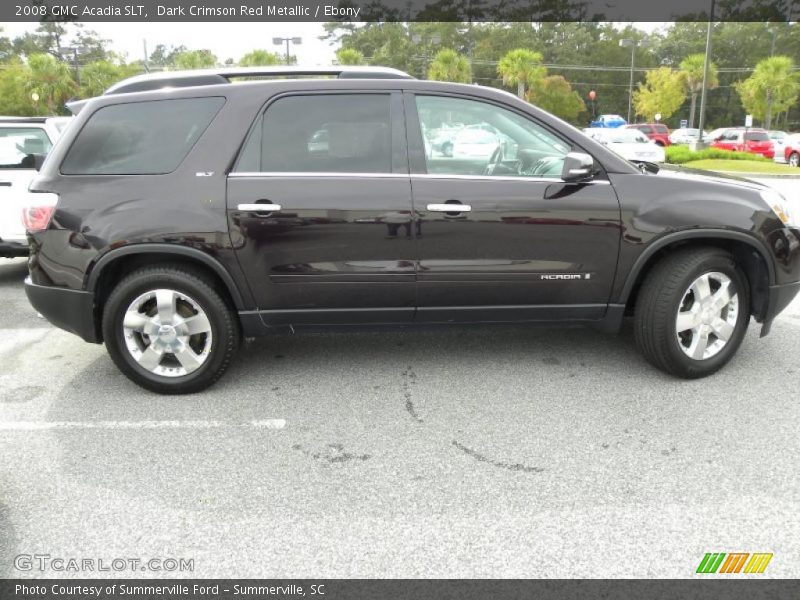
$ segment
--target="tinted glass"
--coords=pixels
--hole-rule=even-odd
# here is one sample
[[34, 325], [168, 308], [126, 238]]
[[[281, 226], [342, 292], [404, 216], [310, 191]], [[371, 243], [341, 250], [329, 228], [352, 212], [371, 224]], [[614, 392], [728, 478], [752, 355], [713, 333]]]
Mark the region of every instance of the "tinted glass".
[[[540, 125], [514, 112], [489, 103], [464, 99], [430, 96], [417, 96], [416, 102], [425, 151], [427, 172], [431, 174], [560, 178], [565, 156], [571, 149], [570, 145]], [[626, 131], [640, 135], [635, 129]]]
[[162, 174], [174, 171], [187, 155], [224, 103], [224, 98], [210, 97], [140, 102], [109, 106], [95, 112], [77, 136], [61, 167], [61, 173], [76, 175], [150, 174]]
[[664, 125], [655, 125], [654, 128], [657, 133], [667, 134], [669, 132], [667, 127]]
[[769, 135], [765, 132], [746, 132], [745, 139], [749, 141], [765, 141], [769, 140]]
[[391, 128], [389, 94], [332, 94], [327, 95], [294, 96], [279, 99], [268, 107], [244, 149], [236, 168], [239, 172], [294, 172], [391, 173]]
[[5, 127], [0, 127], [0, 169], [33, 169], [33, 162], [29, 155], [38, 154], [46, 154], [50, 151], [52, 144], [45, 131], [41, 128]]

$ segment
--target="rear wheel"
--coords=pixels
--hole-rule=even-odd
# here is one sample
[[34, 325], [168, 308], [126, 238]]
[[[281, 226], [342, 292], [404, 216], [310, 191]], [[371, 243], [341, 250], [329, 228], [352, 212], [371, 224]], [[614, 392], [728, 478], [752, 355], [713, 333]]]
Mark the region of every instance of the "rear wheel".
[[165, 266], [141, 269], [128, 276], [115, 287], [107, 301], [103, 316], [103, 332], [108, 352], [115, 363], [128, 378], [146, 389], [165, 394], [191, 393], [202, 390], [215, 382], [227, 368], [240, 340], [239, 330], [233, 312], [210, 282], [201, 276], [178, 267]]
[[727, 363], [739, 347], [747, 329], [750, 313], [749, 286], [727, 251], [711, 248], [683, 250], [668, 256], [658, 263], [647, 276], [640, 291], [635, 313], [635, 337], [637, 345], [647, 360], [664, 371], [685, 378], [699, 378], [715, 372]]
[[794, 152], [789, 156], [788, 163], [789, 165], [795, 167], [800, 167], [800, 153], [796, 152]]

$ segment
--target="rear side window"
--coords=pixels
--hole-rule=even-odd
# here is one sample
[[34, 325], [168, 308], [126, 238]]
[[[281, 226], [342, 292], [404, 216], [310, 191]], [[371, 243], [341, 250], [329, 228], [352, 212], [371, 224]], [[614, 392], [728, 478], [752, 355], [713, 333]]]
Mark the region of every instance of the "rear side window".
[[61, 173], [69, 175], [114, 175], [135, 174], [149, 175], [170, 173], [176, 169], [211, 122], [226, 100], [220, 97], [163, 100], [121, 104], [102, 108], [93, 114], [79, 133], [61, 166]]
[[667, 134], [668, 132], [668, 128], [664, 125], [655, 125], [654, 128], [656, 133]]
[[0, 169], [34, 169], [31, 155], [48, 153], [52, 146], [51, 142], [44, 129], [33, 127], [29, 128], [19, 127], [0, 127]]
[[390, 95], [386, 94], [331, 94], [323, 95], [296, 96], [281, 98], [272, 103], [258, 122], [245, 147], [236, 168], [240, 172], [287, 172], [388, 173], [392, 171], [391, 145]]

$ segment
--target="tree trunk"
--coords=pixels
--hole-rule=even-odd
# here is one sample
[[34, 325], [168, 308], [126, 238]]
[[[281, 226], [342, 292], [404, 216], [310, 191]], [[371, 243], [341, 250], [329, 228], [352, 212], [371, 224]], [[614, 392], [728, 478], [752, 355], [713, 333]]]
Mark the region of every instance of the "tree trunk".
[[695, 117], [696, 107], [697, 93], [692, 91], [691, 98], [690, 112], [689, 121], [689, 128], [694, 128]]
[[518, 81], [517, 88], [517, 94], [519, 98], [524, 99], [525, 85], [524, 81]]
[[768, 130], [771, 128], [772, 114], [772, 95], [771, 90], [767, 90], [767, 102], [764, 123], [764, 128]]

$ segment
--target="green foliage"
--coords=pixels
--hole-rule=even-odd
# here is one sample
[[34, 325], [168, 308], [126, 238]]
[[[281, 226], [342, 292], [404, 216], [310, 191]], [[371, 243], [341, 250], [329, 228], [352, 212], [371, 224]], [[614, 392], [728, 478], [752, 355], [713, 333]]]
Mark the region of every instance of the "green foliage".
[[499, 60], [497, 71], [505, 85], [517, 85], [517, 94], [520, 98], [524, 98], [526, 89], [538, 85], [546, 77], [547, 71], [542, 65], [543, 58], [541, 54], [524, 48], [519, 48], [508, 52]]
[[364, 65], [366, 62], [364, 55], [358, 50], [354, 48], [340, 48], [336, 53], [337, 60], [339, 65]]
[[760, 155], [744, 152], [737, 152], [714, 148], [708, 148], [697, 151], [692, 151], [688, 146], [682, 145], [673, 145], [665, 148], [666, 162], [673, 164], [682, 164], [694, 161], [715, 159], [757, 161], [770, 162], [769, 160]]
[[531, 89], [526, 97], [531, 103], [567, 121], [576, 122], [578, 115], [586, 110], [586, 106], [580, 97], [572, 88], [567, 80], [559, 75], [552, 75], [546, 77]]
[[214, 67], [217, 63], [217, 58], [210, 50], [204, 49], [202, 50], [185, 51], [177, 54], [174, 58], [174, 66], [179, 69], [198, 69]]
[[[687, 56], [680, 64], [680, 70], [686, 90], [690, 95], [691, 101], [688, 127], [694, 127], [696, 107], [698, 94], [702, 93], [705, 62], [705, 53], [697, 53]], [[719, 84], [717, 69], [716, 65], [710, 61], [706, 83], [706, 89], [715, 89]]]
[[93, 97], [101, 95], [108, 87], [124, 78], [123, 68], [108, 61], [98, 61], [86, 65], [81, 71], [81, 76], [80, 95], [83, 97]]
[[649, 71], [646, 76], [646, 82], [639, 85], [638, 90], [634, 92], [633, 99], [636, 114], [644, 117], [649, 122], [655, 121], [655, 114], [661, 113], [661, 119], [667, 119], [680, 108], [685, 98], [685, 92], [682, 74], [667, 67], [662, 67], [655, 70]]
[[72, 77], [72, 72], [67, 64], [47, 54], [34, 54], [28, 58], [26, 77], [23, 87], [29, 96], [38, 95], [38, 101], [34, 101], [35, 110], [41, 114], [55, 114], [62, 109], [65, 101], [76, 93], [76, 85]]
[[472, 79], [472, 73], [470, 64], [467, 58], [450, 49], [443, 49], [438, 52], [431, 63], [428, 72], [428, 79], [432, 80], [458, 82], [463, 83], [471, 83]]
[[250, 52], [241, 57], [239, 61], [239, 66], [247, 67], [256, 66], [269, 66], [283, 64], [283, 58], [276, 53], [261, 49], [257, 49]]
[[40, 107], [35, 105], [26, 89], [26, 83], [30, 74], [28, 67], [18, 58], [5, 64], [0, 74], [0, 114], [7, 115], [32, 116], [39, 113]]
[[752, 75], [744, 81], [735, 85], [736, 89], [746, 110], [756, 118], [763, 120], [765, 128], [771, 128], [771, 115], [786, 110], [796, 102], [800, 93], [800, 75], [794, 71], [794, 62], [787, 56], [775, 56], [763, 60], [758, 63]]

